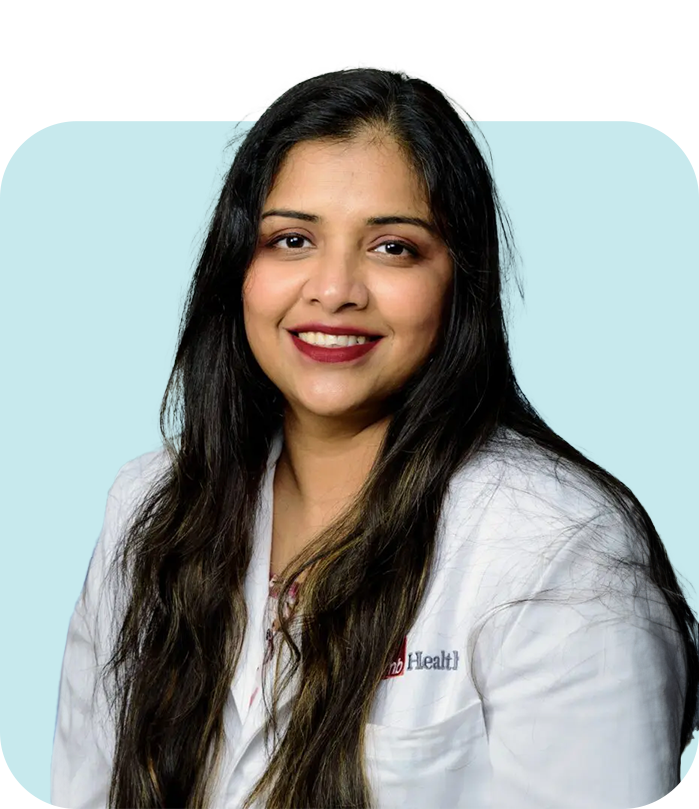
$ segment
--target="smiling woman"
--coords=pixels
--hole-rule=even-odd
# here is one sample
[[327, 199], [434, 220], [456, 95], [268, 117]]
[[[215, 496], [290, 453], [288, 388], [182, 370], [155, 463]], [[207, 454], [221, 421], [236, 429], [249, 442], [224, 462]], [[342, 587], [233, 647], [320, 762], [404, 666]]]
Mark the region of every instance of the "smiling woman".
[[360, 68], [314, 77], [283, 94], [251, 129], [230, 167], [191, 286], [173, 369], [162, 407], [164, 449], [125, 464], [111, 490], [105, 521], [69, 631], [62, 673], [52, 772], [52, 803], [74, 807], [477, 807], [481, 809], [620, 809], [654, 802], [678, 784], [680, 755], [697, 725], [697, 626], [651, 519], [631, 490], [552, 431], [521, 392], [512, 371], [501, 299], [502, 274], [511, 237], [487, 166], [466, 123], [441, 93], [424, 81], [385, 71]]

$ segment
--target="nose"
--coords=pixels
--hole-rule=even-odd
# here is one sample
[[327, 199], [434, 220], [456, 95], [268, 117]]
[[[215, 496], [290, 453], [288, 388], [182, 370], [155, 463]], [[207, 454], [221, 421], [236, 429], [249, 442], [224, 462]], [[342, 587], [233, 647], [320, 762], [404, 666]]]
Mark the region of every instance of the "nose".
[[345, 245], [327, 248], [320, 252], [314, 261], [307, 263], [309, 271], [303, 287], [303, 296], [306, 303], [318, 302], [329, 311], [336, 311], [348, 305], [363, 309], [367, 305], [369, 296], [362, 256], [357, 250]]

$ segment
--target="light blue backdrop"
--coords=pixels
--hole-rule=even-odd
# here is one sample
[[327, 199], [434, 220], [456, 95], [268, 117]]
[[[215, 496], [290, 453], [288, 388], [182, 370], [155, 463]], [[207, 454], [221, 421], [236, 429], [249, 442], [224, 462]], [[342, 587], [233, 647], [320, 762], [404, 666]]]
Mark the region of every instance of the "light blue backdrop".
[[[2, 491], [4, 496], [0, 604], [3, 662], [0, 672], [0, 737], [5, 758], [19, 783], [48, 802], [50, 760], [59, 674], [67, 627], [102, 520], [108, 489], [122, 463], [159, 445], [157, 414], [172, 360], [180, 309], [198, 248], [232, 150], [225, 146], [236, 130], [233, 123], [74, 123], [45, 128], [22, 145], [7, 167], [0, 191], [0, 264], [2, 268], [3, 438]], [[699, 444], [696, 417], [696, 309], [699, 287], [699, 197], [694, 171], [681, 150], [661, 132], [642, 125], [622, 123], [482, 123], [492, 153], [495, 177], [516, 229], [526, 298], [524, 306], [511, 284], [511, 340], [515, 368], [524, 391], [555, 430], [630, 486], [650, 513], [696, 610], [699, 569], [695, 513]], [[683, 775], [697, 750], [695, 740], [683, 757]]]

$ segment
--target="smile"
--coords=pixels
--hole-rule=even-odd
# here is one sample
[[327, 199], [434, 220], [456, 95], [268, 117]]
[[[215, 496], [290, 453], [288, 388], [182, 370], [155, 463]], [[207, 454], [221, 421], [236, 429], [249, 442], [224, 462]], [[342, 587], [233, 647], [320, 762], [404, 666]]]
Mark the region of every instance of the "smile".
[[[322, 339], [328, 339], [328, 342], [337, 342], [337, 345], [321, 345], [312, 343], [289, 331], [294, 346], [303, 354], [313, 361], [322, 362], [348, 362], [359, 359], [367, 354], [380, 342], [382, 338], [369, 338], [361, 336], [337, 336], [323, 335]], [[312, 339], [317, 337], [316, 333], [304, 333], [304, 337]]]

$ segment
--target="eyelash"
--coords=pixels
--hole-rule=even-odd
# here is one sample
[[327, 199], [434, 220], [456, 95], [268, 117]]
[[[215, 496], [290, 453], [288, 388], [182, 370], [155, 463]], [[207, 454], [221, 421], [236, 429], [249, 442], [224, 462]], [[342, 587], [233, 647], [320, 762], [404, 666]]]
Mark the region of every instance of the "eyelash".
[[[391, 239], [383, 242], [376, 247], [388, 245], [397, 245], [405, 249], [411, 257], [418, 258], [419, 254], [418, 250], [412, 246], [400, 240]], [[304, 240], [311, 241], [308, 237], [298, 233], [286, 233], [271, 240], [266, 246], [274, 249], [277, 243], [290, 238], [299, 238]], [[395, 258], [399, 259], [407, 257], [405, 256], [392, 256]], [[292, 252], [293, 248], [286, 248]], [[390, 256], [393, 254], [385, 254]]]

